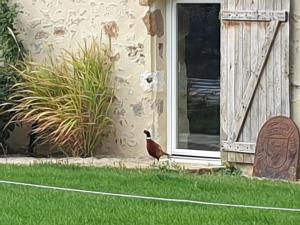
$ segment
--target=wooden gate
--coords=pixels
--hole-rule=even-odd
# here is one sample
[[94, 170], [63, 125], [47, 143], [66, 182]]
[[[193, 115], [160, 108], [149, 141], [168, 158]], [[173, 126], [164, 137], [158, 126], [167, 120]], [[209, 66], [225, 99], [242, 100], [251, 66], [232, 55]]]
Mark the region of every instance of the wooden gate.
[[[258, 133], [265, 121], [271, 117], [277, 115], [281, 115], [290, 116], [289, 87], [289, 16], [290, 0], [222, 0], [220, 16], [221, 22], [221, 137], [221, 148], [223, 153], [230, 152], [252, 154], [255, 152], [255, 145]], [[225, 155], [224, 160], [228, 160]], [[228, 161], [237, 161], [233, 159]]]

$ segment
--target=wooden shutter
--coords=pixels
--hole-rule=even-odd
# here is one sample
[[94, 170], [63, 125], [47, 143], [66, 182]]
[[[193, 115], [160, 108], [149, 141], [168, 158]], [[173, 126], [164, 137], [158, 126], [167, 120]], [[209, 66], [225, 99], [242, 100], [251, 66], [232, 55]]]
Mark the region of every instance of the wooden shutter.
[[267, 119], [273, 116], [280, 115], [290, 116], [289, 87], [289, 16], [290, 0], [222, 0], [220, 16], [221, 22], [221, 123], [221, 147], [223, 151], [231, 152], [254, 153], [257, 136], [260, 129]]

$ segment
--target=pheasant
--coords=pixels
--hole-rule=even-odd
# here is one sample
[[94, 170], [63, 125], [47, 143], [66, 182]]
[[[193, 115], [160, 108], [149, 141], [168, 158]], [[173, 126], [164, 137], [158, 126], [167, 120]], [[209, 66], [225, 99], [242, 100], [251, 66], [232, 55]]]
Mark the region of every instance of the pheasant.
[[164, 155], [169, 156], [169, 154], [163, 151], [162, 147], [159, 144], [152, 140], [150, 132], [148, 130], [144, 130], [144, 134], [146, 134], [146, 147], [149, 154], [149, 155], [158, 160], [157, 161], [159, 162], [160, 157]]

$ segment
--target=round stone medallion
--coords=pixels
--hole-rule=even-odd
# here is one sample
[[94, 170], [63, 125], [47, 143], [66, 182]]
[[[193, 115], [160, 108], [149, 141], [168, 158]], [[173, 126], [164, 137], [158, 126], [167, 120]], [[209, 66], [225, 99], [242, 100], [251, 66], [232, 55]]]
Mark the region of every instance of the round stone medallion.
[[297, 127], [293, 121], [290, 118], [282, 116], [277, 116], [268, 120], [263, 126], [260, 131], [257, 139], [253, 173], [254, 176], [271, 178], [276, 179], [288, 179], [293, 180], [297, 179], [300, 167], [299, 166], [299, 132]]

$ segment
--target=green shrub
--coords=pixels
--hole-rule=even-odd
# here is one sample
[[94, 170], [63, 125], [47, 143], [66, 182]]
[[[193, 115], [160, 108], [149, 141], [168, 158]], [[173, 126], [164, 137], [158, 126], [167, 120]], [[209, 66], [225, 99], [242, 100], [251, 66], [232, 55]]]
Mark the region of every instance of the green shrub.
[[65, 51], [59, 59], [55, 60], [50, 57], [50, 63], [44, 64], [28, 61], [24, 62], [24, 70], [17, 70], [23, 81], [18, 83], [12, 88], [13, 93], [10, 98], [9, 111], [14, 113], [11, 123], [18, 121], [29, 123], [36, 123], [39, 125], [32, 131], [38, 135], [42, 143], [47, 143], [62, 149], [65, 152], [73, 156], [80, 156], [84, 157], [93, 155], [96, 148], [101, 144], [103, 137], [107, 135], [108, 129], [112, 123], [109, 113], [110, 106], [113, 98], [113, 89], [110, 83], [110, 77], [112, 69], [112, 64], [110, 56], [110, 50], [94, 40], [91, 44], [86, 44], [76, 53], [72, 53]]
[[[20, 41], [17, 40], [16, 36], [16, 32], [14, 28], [14, 23], [15, 19], [19, 12], [16, 5], [8, 6], [8, 0], [0, 0], [0, 104], [6, 103], [10, 94], [10, 89], [15, 83], [19, 79], [18, 75], [14, 69], [9, 65], [13, 65], [17, 67], [18, 60], [22, 59], [24, 51], [23, 47]], [[11, 113], [5, 113], [5, 107], [1, 108], [0, 123], [0, 144], [3, 149], [7, 150], [6, 141], [9, 137], [10, 132], [14, 129], [15, 125], [12, 123], [4, 129], [5, 126], [11, 117]]]

